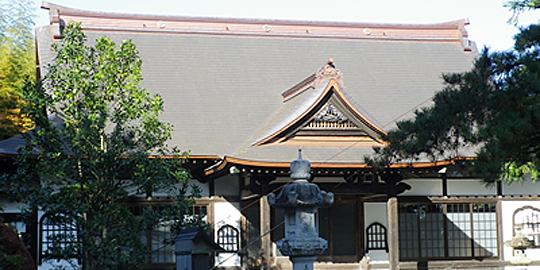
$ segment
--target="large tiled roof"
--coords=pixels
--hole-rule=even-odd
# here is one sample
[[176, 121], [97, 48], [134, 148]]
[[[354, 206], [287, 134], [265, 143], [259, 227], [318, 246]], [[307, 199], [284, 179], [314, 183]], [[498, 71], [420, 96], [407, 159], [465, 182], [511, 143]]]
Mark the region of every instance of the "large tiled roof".
[[[318, 70], [332, 56], [335, 60], [335, 65], [343, 74], [344, 91], [352, 104], [385, 131], [395, 127], [396, 121], [411, 117], [415, 109], [429, 104], [434, 93], [443, 88], [441, 74], [469, 70], [477, 54], [475, 45], [468, 40], [464, 25], [469, 23], [465, 20], [427, 25], [408, 25], [279, 21], [177, 17], [171, 16], [153, 16], [90, 12], [70, 9], [45, 3], [45, 7], [51, 10], [51, 24], [38, 31], [49, 35], [38, 35], [38, 49], [48, 46], [60, 22], [80, 21], [90, 40], [104, 35], [114, 40], [131, 39], [136, 44], [143, 62], [143, 85], [153, 93], [159, 93], [165, 101], [165, 111], [161, 119], [174, 125], [173, 139], [168, 143], [184, 150], [191, 150], [193, 155], [213, 155], [266, 162], [289, 161], [296, 156], [297, 147], [276, 145], [254, 146], [254, 142], [274, 123], [284, 107], [294, 105], [284, 103], [281, 94]], [[310, 162], [348, 163], [362, 163], [364, 154], [372, 153], [370, 147], [305, 147], [303, 153]]]

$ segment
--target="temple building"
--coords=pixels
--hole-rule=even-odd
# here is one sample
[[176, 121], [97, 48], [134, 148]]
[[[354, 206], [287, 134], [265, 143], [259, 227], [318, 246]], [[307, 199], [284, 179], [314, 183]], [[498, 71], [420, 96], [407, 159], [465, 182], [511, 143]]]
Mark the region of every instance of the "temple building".
[[[301, 148], [303, 158], [311, 163], [311, 181], [323, 190], [335, 194], [332, 207], [319, 209], [317, 222], [321, 237], [328, 241], [328, 248], [314, 263], [333, 269], [358, 269], [358, 262], [365, 256], [369, 257], [372, 268], [391, 268], [394, 262], [402, 268], [467, 265], [508, 265], [514, 253], [504, 242], [515, 236], [517, 226], [535, 244], [525, 251], [530, 258], [540, 258], [540, 200], [537, 189], [531, 182], [485, 186], [468, 171], [468, 162], [474, 158], [474, 150], [464, 148], [461, 156], [451, 160], [419, 160], [393, 164], [385, 170], [376, 170], [366, 164], [364, 157], [374, 154], [373, 147], [386, 147], [381, 135], [396, 127], [396, 122], [414, 117], [414, 110], [431, 105], [432, 96], [443, 88], [442, 74], [469, 71], [478, 55], [477, 47], [467, 34], [468, 19], [430, 24], [397, 24], [213, 18], [131, 14], [79, 10], [44, 2], [42, 7], [50, 12], [50, 24], [36, 29], [38, 71], [43, 73], [53, 56], [51, 45], [61, 38], [62, 28], [72, 21], [80, 23], [90, 42], [103, 35], [118, 42], [129, 38], [136, 45], [143, 63], [143, 86], [151, 92], [162, 96], [165, 108], [160, 120], [174, 124], [173, 138], [167, 144], [192, 151], [186, 165], [204, 194], [197, 202], [194, 212], [204, 213], [212, 226], [214, 241], [226, 251], [215, 255], [214, 264], [229, 269], [262, 269], [277, 266], [288, 270], [289, 262], [276, 248], [276, 241], [284, 237], [283, 212], [269, 206], [267, 196], [291, 182], [289, 166]], [[7, 203], [4, 195], [0, 194], [0, 203], [6, 207], [0, 217], [18, 226], [25, 235], [40, 269], [49, 269], [49, 264], [39, 258], [47, 246], [46, 232], [51, 229], [38, 215], [35, 226], [24, 226], [18, 217], [19, 206]], [[0, 143], [0, 157], [4, 172], [8, 172], [22, 140], [15, 136]], [[161, 256], [157, 256], [147, 265], [147, 269], [174, 269], [174, 251], [169, 249]], [[133, 208], [143, 207], [149, 200], [133, 198]], [[168, 199], [157, 196], [150, 203], [167, 203]]]

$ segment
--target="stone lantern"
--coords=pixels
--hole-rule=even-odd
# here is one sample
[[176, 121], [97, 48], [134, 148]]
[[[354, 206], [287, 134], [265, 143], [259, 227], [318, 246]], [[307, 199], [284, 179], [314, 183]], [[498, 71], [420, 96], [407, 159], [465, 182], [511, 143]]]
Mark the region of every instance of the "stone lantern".
[[532, 259], [528, 258], [525, 253], [525, 250], [529, 247], [533, 246], [533, 242], [523, 235], [521, 231], [521, 227], [516, 227], [517, 234], [512, 239], [505, 242], [506, 245], [513, 248], [514, 256], [511, 260], [511, 264], [516, 266], [515, 270], [516, 269], [527, 269], [527, 265], [532, 264]]
[[293, 270], [312, 270], [317, 255], [321, 255], [327, 247], [327, 241], [318, 236], [319, 230], [317, 216], [318, 208], [329, 207], [334, 201], [333, 193], [322, 192], [317, 185], [309, 182], [310, 176], [310, 163], [302, 159], [301, 154], [301, 150], [299, 150], [299, 158], [290, 164], [291, 177], [294, 181], [290, 184], [285, 186], [277, 197], [273, 194], [268, 194], [268, 202], [272, 207], [283, 208], [285, 212], [285, 237], [277, 242], [277, 246], [283, 255], [289, 256], [293, 264]]

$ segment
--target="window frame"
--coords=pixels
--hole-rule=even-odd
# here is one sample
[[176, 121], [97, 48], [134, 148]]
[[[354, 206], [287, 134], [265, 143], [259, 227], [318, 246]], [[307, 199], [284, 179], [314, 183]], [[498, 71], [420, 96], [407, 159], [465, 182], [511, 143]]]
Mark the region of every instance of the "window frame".
[[[409, 252], [400, 252], [400, 260], [404, 261], [450, 259], [497, 259], [501, 254], [498, 228], [499, 214], [499, 207], [496, 200], [444, 200], [434, 200], [427, 203], [424, 198], [422, 202], [411, 200], [402, 200], [399, 205], [399, 239], [400, 251], [409, 250]], [[415, 207], [424, 206], [423, 210], [440, 207], [440, 219], [423, 224], [419, 221], [422, 214], [425, 218], [427, 213], [436, 213], [427, 211], [423, 213], [419, 210], [413, 215], [404, 215], [404, 207], [412, 207], [408, 211]], [[443, 235], [438, 239], [431, 239], [426, 235], [442, 229]], [[467, 205], [467, 211], [456, 210], [452, 212], [451, 205]], [[428, 241], [443, 241], [444, 246], [429, 246]], [[428, 256], [422, 253], [423, 248], [431, 250], [431, 254], [439, 254], [434, 256]], [[454, 237], [455, 233], [466, 235], [462, 240]], [[484, 256], [481, 252], [492, 252], [492, 256]], [[466, 218], [455, 224], [453, 223], [456, 218]], [[406, 220], [416, 216], [417, 220]], [[467, 231], [461, 231], [460, 226], [464, 227]], [[464, 254], [461, 250], [468, 250]], [[448, 214], [455, 216], [449, 218]], [[494, 246], [483, 244], [494, 244]], [[487, 213], [490, 215], [481, 215]], [[424, 246], [427, 242], [428, 246]]]
[[[513, 212], [512, 218], [513, 232], [513, 236], [517, 235], [518, 226], [520, 229], [522, 234], [530, 240], [533, 245], [527, 248], [540, 248], [540, 209], [530, 205], [526, 205], [517, 209]], [[519, 217], [522, 219], [520, 223], [515, 220]], [[535, 231], [533, 232], [529, 232], [529, 228]], [[523, 216], [525, 216], [528, 218], [525, 221]], [[522, 216], [518, 215], [523, 212]]]
[[[170, 250], [163, 251], [159, 245], [153, 245], [160, 241], [155, 241], [155, 235], [162, 234], [163, 230], [150, 229], [152, 230], [147, 230], [146, 234], [142, 236], [146, 245], [152, 250], [152, 255], [148, 263], [143, 266], [143, 269], [167, 268], [175, 265], [176, 261], [176, 257], [174, 253], [174, 245], [172, 245]], [[161, 206], [175, 203], [174, 198], [168, 197], [152, 197], [150, 200], [143, 197], [133, 197], [123, 204], [135, 215], [137, 215], [142, 212], [142, 209], [146, 207], [159, 207]], [[207, 222], [209, 224], [213, 224], [213, 206], [212, 199], [208, 198], [194, 198], [195, 203], [192, 207], [192, 213], [200, 213], [202, 209], [205, 209]], [[156, 258], [160, 258], [170, 257], [172, 253], [172, 261], [166, 261]], [[157, 250], [162, 250], [157, 253], [153, 252]], [[169, 255], [165, 255], [161, 253], [169, 253]]]
[[[53, 260], [58, 258], [46, 258], [44, 253], [54, 242], [47, 239], [50, 235], [54, 235], [54, 232], [75, 232], [75, 238], [78, 239], [78, 235], [79, 231], [76, 224], [71, 224], [71, 229], [64, 229], [68, 227], [65, 223], [60, 223], [44, 224], [45, 222], [49, 222], [50, 218], [53, 217], [53, 213], [44, 213], [39, 220], [39, 234], [38, 257], [38, 265], [42, 265], [45, 260]], [[80, 254], [74, 254], [67, 258], [77, 258], [78, 263], [80, 263]], [[77, 239], [75, 242], [67, 242], [61, 243], [61, 245], [76, 244]], [[47, 229], [44, 229], [44, 226], [47, 226]], [[59, 229], [55, 229], [56, 227], [60, 227]], [[60, 213], [56, 215], [61, 215]]]
[[387, 228], [382, 224], [378, 222], [374, 222], [366, 227], [366, 247], [365, 252], [367, 253], [371, 250], [384, 250], [388, 253], [389, 252], [388, 241]]
[[[233, 226], [229, 224], [225, 224], [218, 229], [216, 234], [217, 236], [217, 244], [221, 247], [227, 252], [232, 252], [232, 253], [236, 252], [240, 250], [240, 233], [238, 229]], [[232, 249], [231, 249], [227, 247], [232, 247]]]

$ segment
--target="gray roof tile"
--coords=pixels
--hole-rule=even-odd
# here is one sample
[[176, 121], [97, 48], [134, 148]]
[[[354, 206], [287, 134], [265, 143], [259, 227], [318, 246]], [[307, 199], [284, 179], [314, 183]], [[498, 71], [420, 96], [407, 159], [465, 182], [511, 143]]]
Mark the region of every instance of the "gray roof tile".
[[[281, 116], [284, 106], [291, 106], [290, 110], [295, 110], [293, 103], [283, 105], [282, 93], [319, 69], [331, 55], [335, 60], [335, 65], [344, 75], [345, 92], [357, 109], [377, 120], [385, 131], [394, 127], [396, 121], [411, 117], [415, 108], [428, 105], [433, 94], [443, 88], [441, 74], [469, 70], [477, 53], [473, 46], [472, 52], [465, 52], [460, 40], [417, 38], [388, 39], [350, 38], [325, 36], [313, 37], [278, 35], [273, 36], [233, 34], [222, 34], [173, 31], [165, 33], [137, 31], [102, 30], [90, 27], [87, 33], [90, 41], [103, 34], [114, 40], [131, 39], [137, 47], [143, 62], [143, 85], [153, 93], [161, 94], [165, 102], [165, 110], [161, 119], [174, 125], [173, 139], [168, 144], [184, 150], [191, 150], [193, 155], [217, 155], [264, 161], [288, 161], [296, 156], [296, 148], [289, 146], [268, 146], [252, 147], [248, 146], [263, 135]], [[351, 146], [331, 148], [311, 147], [303, 152], [311, 162], [363, 162], [362, 155], [371, 153], [371, 149]], [[123, 20], [119, 18], [117, 27], [121, 27]], [[427, 27], [426, 31], [438, 31]]]

